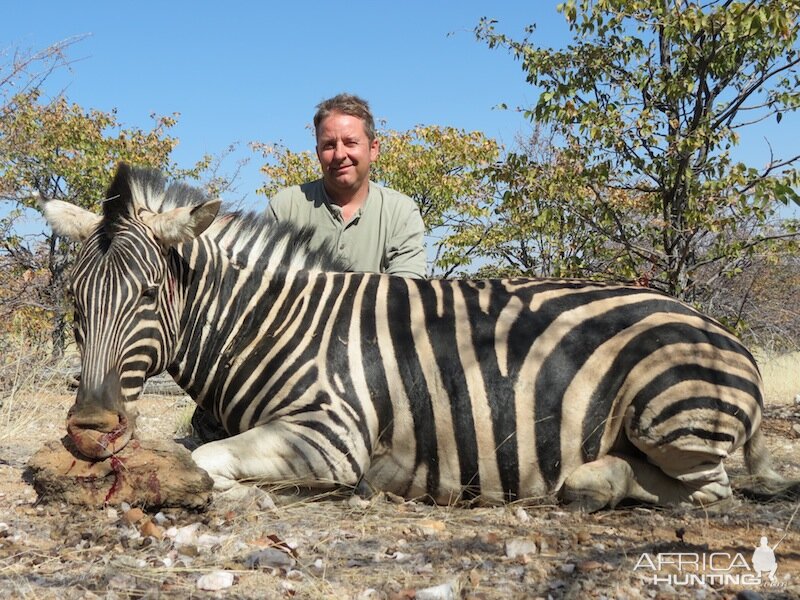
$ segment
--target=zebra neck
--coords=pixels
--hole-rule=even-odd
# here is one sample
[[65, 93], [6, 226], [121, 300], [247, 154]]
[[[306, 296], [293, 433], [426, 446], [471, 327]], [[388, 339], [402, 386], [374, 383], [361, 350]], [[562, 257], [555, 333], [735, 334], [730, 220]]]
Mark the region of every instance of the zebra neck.
[[203, 257], [195, 249], [188, 260], [184, 261], [185, 268], [178, 278], [183, 289], [175, 356], [168, 370], [180, 385], [201, 405], [208, 405], [212, 397], [215, 402], [226, 395], [226, 384], [241, 365], [248, 362], [253, 353], [268, 353], [272, 344], [279, 344], [287, 323], [298, 316], [288, 308], [307, 301], [302, 298], [312, 296], [326, 275], [305, 271], [268, 273], [252, 268], [238, 266], [221, 253], [207, 254]]

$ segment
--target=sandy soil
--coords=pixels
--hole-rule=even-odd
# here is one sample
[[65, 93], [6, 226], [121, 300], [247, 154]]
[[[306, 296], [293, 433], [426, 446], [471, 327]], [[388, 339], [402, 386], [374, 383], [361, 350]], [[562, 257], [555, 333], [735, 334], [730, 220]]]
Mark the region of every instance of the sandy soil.
[[[219, 494], [203, 512], [169, 509], [135, 516], [123, 506], [94, 509], [39, 503], [25, 473], [27, 459], [45, 443], [63, 436], [63, 418], [74, 397], [63, 392], [5, 397], [0, 410], [0, 598], [356, 598], [360, 599], [501, 598], [736, 598], [800, 598], [800, 502], [759, 503], [739, 497], [723, 514], [635, 507], [589, 515], [574, 514], [547, 500], [536, 505], [470, 509], [432, 506], [381, 495], [367, 502], [358, 498], [321, 498], [315, 500], [278, 496], [274, 505], [263, 499], [234, 500]], [[764, 426], [777, 464], [785, 475], [800, 478], [800, 439], [795, 431], [800, 409], [787, 403], [769, 408]], [[145, 394], [140, 401], [139, 437], [171, 437], [190, 409], [188, 398]], [[777, 560], [776, 582], [768, 584], [753, 582], [752, 555], [762, 536], [767, 536]], [[743, 476], [740, 455], [728, 463], [732, 475]]]

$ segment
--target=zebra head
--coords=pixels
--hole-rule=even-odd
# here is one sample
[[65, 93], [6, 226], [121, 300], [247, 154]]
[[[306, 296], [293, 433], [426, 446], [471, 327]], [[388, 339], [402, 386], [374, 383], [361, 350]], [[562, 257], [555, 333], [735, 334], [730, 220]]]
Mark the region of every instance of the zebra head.
[[70, 285], [74, 299], [74, 334], [82, 359], [81, 377], [75, 403], [68, 412], [67, 427], [69, 435], [83, 454], [93, 458], [104, 458], [123, 448], [132, 437], [135, 412], [125, 407], [139, 396], [146, 378], [163, 370], [170, 360], [176, 337], [175, 278], [170, 269], [170, 253], [173, 247], [192, 240], [203, 232], [214, 220], [221, 203], [217, 200], [208, 201], [200, 192], [187, 186], [174, 184], [165, 189], [165, 179], [156, 171], [131, 168], [121, 163], [107, 192], [101, 216], [66, 202], [53, 200], [43, 203], [43, 212], [54, 233], [82, 243], [73, 271]]

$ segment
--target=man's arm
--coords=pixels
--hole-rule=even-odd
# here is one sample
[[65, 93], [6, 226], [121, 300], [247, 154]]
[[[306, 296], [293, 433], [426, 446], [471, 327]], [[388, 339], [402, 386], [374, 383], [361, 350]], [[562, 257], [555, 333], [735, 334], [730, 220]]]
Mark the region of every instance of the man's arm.
[[265, 212], [268, 218], [278, 221], [284, 221], [290, 218], [292, 199], [292, 188], [283, 188], [276, 193], [273, 197], [269, 199]]
[[402, 210], [399, 211], [395, 229], [390, 239], [387, 254], [387, 267], [384, 272], [393, 275], [414, 278], [426, 278], [426, 255], [424, 241], [425, 227], [418, 208], [414, 202], [410, 200], [402, 205]]

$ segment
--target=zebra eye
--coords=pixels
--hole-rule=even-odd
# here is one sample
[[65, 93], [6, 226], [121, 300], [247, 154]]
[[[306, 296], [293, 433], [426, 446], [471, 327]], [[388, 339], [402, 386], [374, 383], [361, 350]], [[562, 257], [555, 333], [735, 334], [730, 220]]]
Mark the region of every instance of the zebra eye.
[[147, 286], [142, 291], [141, 299], [144, 301], [152, 302], [157, 299], [158, 291], [158, 286]]

